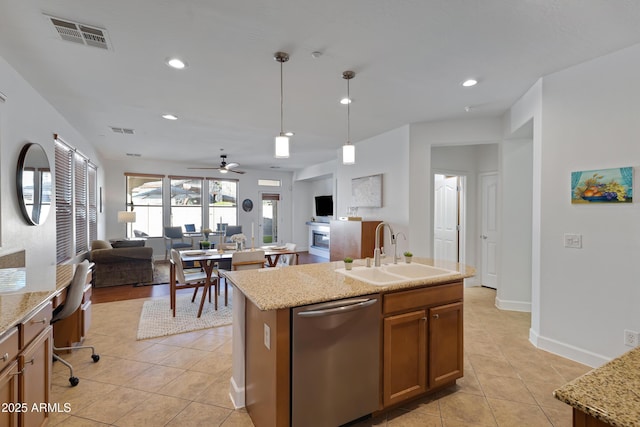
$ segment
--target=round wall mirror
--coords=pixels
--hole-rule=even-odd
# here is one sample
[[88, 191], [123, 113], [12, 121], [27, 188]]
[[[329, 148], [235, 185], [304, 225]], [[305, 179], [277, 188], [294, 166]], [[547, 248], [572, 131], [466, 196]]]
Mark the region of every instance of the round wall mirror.
[[29, 224], [35, 225], [42, 224], [46, 219], [51, 207], [52, 185], [52, 177], [51, 170], [47, 156], [42, 146], [35, 143], [28, 143], [22, 149], [19, 158], [17, 168], [17, 180], [16, 178], [18, 198], [23, 215]]

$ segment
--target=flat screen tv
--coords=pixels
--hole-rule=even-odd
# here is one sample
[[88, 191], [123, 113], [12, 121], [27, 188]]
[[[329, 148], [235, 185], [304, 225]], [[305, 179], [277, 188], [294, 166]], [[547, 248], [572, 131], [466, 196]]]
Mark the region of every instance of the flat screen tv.
[[333, 200], [331, 195], [325, 196], [315, 196], [315, 202], [316, 216], [333, 216]]

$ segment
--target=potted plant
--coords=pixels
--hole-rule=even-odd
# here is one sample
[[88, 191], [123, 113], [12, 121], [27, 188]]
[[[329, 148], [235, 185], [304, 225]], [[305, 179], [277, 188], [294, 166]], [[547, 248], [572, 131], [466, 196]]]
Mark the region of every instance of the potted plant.
[[207, 250], [211, 248], [211, 242], [210, 242], [207, 240], [202, 240], [199, 242], [201, 250], [202, 249]]
[[405, 256], [405, 262], [407, 263], [411, 263], [413, 255], [410, 251], [405, 251], [403, 255]]
[[350, 257], [345, 257], [343, 261], [344, 261], [345, 265], [345, 269], [347, 270], [351, 270], [352, 268], [353, 263], [353, 259]]
[[202, 230], [202, 232], [204, 235], [206, 240], [210, 239], [209, 238], [209, 236], [212, 232], [212, 230], [210, 228], [206, 228]]

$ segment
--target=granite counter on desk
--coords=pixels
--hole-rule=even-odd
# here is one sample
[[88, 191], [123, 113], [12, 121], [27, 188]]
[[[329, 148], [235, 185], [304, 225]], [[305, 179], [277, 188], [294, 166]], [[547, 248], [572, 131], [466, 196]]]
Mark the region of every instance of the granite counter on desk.
[[6, 295], [0, 294], [0, 337], [9, 329], [16, 325], [30, 313], [63, 291], [70, 283], [75, 269], [74, 265], [60, 265], [55, 268], [55, 286], [51, 290], [31, 292], [24, 292]]
[[[274, 310], [348, 298], [381, 292], [406, 289], [422, 286], [434, 285], [449, 281], [472, 277], [475, 273], [475, 268], [454, 262], [442, 261], [435, 261], [431, 259], [414, 257], [414, 262], [454, 271], [458, 273], [442, 277], [435, 277], [425, 280], [410, 280], [402, 283], [385, 286], [376, 286], [345, 276], [334, 271], [345, 266], [342, 261], [278, 268], [271, 268], [225, 272], [224, 275], [254, 304], [261, 310]], [[353, 265], [364, 265], [364, 260], [356, 260]]]
[[625, 427], [640, 426], [640, 348], [636, 348], [565, 385], [554, 392], [555, 397], [576, 409], [596, 419], [613, 426]]

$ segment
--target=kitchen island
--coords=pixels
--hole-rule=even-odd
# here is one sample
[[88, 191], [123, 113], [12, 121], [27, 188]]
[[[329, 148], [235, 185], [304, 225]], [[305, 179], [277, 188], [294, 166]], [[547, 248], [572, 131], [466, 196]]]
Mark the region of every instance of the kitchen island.
[[610, 426], [627, 427], [640, 426], [640, 348], [636, 348], [609, 362], [585, 374], [554, 391], [555, 397], [573, 407], [574, 427], [591, 427]]
[[[473, 268], [455, 263], [419, 258], [413, 262], [449, 270], [448, 274], [431, 277], [410, 279], [379, 286], [341, 274], [344, 264], [339, 262], [232, 272], [224, 274], [234, 285], [233, 308], [233, 369], [230, 394], [236, 407], [246, 407], [256, 426], [291, 426], [291, 390], [293, 308], [363, 296], [374, 297], [380, 301], [377, 317], [379, 330], [379, 371], [374, 373], [380, 385], [377, 405], [374, 412], [383, 411], [451, 384], [462, 375], [462, 319], [463, 279], [476, 274]], [[356, 260], [356, 266], [364, 266], [364, 260]]]

